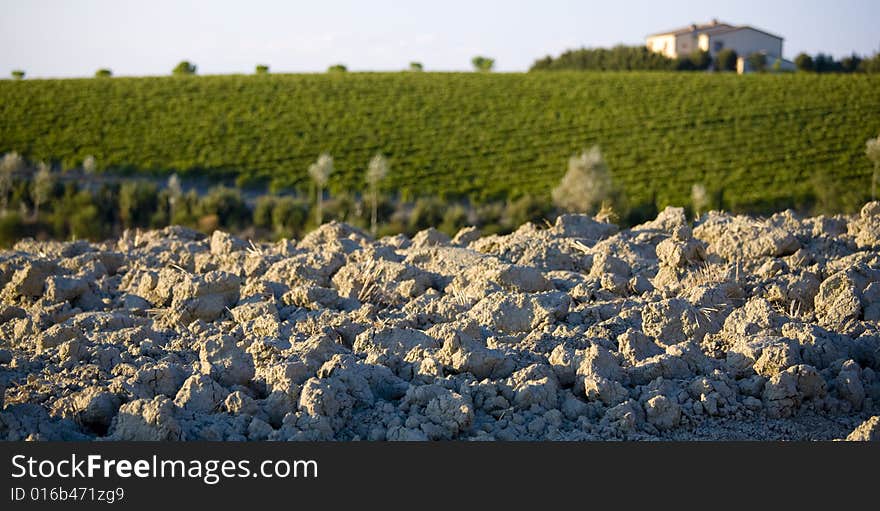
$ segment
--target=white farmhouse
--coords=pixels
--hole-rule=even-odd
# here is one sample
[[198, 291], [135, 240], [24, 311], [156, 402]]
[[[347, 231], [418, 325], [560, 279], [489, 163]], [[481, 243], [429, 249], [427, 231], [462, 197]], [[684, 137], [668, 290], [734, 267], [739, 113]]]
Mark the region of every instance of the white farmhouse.
[[696, 50], [708, 51], [713, 58], [723, 49], [733, 49], [742, 60], [737, 64], [741, 73], [744, 69], [745, 58], [754, 53], [762, 53], [766, 55], [767, 63], [769, 67], [778, 59], [786, 69], [789, 63], [782, 58], [783, 38], [748, 25], [736, 26], [713, 19], [710, 23], [701, 25], [694, 24], [683, 28], [651, 35], [646, 38], [646, 45], [649, 50], [663, 54], [670, 58], [686, 57]]

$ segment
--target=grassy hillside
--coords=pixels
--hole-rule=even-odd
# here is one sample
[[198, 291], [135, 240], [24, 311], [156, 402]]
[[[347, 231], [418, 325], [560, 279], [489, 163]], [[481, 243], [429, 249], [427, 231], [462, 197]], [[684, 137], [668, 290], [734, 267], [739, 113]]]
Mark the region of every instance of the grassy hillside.
[[561, 73], [459, 74], [417, 73], [174, 77], [0, 81], [0, 152], [17, 151], [29, 158], [58, 161], [67, 167], [78, 166], [86, 155], [95, 155], [99, 167], [147, 172], [202, 172], [240, 175], [244, 181], [274, 181], [275, 185], [307, 188], [307, 166], [324, 150], [335, 156], [337, 173], [331, 177], [331, 190], [362, 190], [363, 172], [371, 155], [380, 151], [390, 158], [393, 170], [386, 185], [408, 196], [436, 193], [486, 198], [527, 193], [548, 194], [564, 172], [569, 155], [599, 143], [618, 182], [624, 186], [633, 205], [654, 200], [660, 205], [687, 202], [693, 182], [703, 182], [711, 192], [722, 190], [726, 207], [740, 208], [786, 202], [811, 192], [810, 176], [820, 172], [844, 185], [867, 190], [871, 168], [864, 154], [865, 140], [880, 133], [880, 75], [751, 75], [672, 73]]

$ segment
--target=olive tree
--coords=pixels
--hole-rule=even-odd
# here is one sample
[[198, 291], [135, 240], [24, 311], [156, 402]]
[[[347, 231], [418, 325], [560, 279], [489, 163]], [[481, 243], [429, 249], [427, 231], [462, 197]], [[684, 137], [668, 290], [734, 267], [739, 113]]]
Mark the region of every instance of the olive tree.
[[366, 174], [366, 180], [369, 187], [371, 206], [371, 233], [375, 236], [377, 232], [378, 214], [379, 186], [381, 181], [387, 176], [388, 170], [388, 164], [386, 159], [382, 154], [377, 154], [370, 160]]
[[24, 159], [16, 152], [6, 153], [1, 161], [0, 159], [0, 201], [2, 201], [2, 211], [5, 215], [8, 207], [9, 194], [13, 185], [14, 174], [24, 169]]
[[474, 56], [471, 62], [473, 66], [476, 71], [481, 72], [490, 72], [493, 68], [495, 63], [494, 59], [482, 56]]
[[330, 176], [334, 170], [333, 158], [328, 154], [324, 153], [319, 156], [318, 160], [309, 167], [308, 173], [314, 182], [316, 187], [316, 221], [318, 225], [323, 223], [322, 207], [323, 195], [323, 191], [328, 181]]
[[82, 167], [83, 171], [87, 174], [94, 174], [96, 171], [96, 158], [91, 155], [87, 155], [83, 161]]
[[583, 213], [594, 213], [601, 207], [603, 203], [612, 199], [615, 192], [613, 185], [609, 168], [604, 160], [598, 147], [594, 146], [590, 150], [569, 159], [568, 169], [557, 187], [552, 190], [552, 198], [555, 205], [564, 211]]
[[701, 183], [693, 183], [691, 190], [691, 201], [695, 217], [699, 217], [708, 207], [709, 203], [709, 196], [706, 187]]
[[34, 220], [38, 219], [40, 206], [46, 203], [52, 194], [55, 183], [55, 179], [49, 166], [43, 162], [37, 164], [37, 171], [34, 178], [31, 190], [31, 195], [34, 205]]
[[197, 66], [189, 61], [181, 61], [172, 71], [172, 75], [195, 75], [197, 71]]
[[866, 144], [866, 156], [872, 161], [874, 168], [872, 176], [871, 195], [872, 200], [876, 200], [877, 196], [876, 193], [877, 183], [880, 178], [880, 134], [876, 139], [869, 139]]

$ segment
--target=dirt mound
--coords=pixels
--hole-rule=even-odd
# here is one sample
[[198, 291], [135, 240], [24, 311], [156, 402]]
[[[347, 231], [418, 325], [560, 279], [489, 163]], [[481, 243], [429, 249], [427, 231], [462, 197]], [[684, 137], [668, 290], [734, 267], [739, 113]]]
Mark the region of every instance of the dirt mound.
[[337, 223], [324, 225], [299, 242], [253, 243], [219, 231], [208, 237], [178, 226], [150, 232], [127, 232], [118, 241], [98, 244], [23, 241], [0, 256], [0, 438], [48, 440], [354, 440], [845, 439], [877, 439], [880, 368], [880, 203], [871, 203], [855, 216], [800, 218], [788, 211], [763, 219], [711, 212], [692, 225], [680, 209], [668, 208], [653, 221], [625, 231], [582, 215], [565, 215], [546, 228], [527, 223], [510, 235], [483, 236], [469, 228], [452, 239], [434, 230], [375, 240], [361, 230]]

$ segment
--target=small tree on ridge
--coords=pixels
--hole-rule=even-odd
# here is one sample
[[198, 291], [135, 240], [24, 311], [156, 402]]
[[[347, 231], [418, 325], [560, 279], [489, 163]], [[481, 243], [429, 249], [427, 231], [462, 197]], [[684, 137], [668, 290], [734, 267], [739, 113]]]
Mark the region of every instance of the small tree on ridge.
[[308, 173], [316, 185], [316, 221], [319, 226], [323, 223], [322, 205], [323, 197], [323, 190], [327, 183], [331, 174], [334, 170], [333, 158], [328, 154], [324, 153], [319, 156], [318, 160], [309, 167]]
[[386, 158], [380, 154], [376, 154], [370, 161], [366, 174], [366, 180], [369, 186], [371, 206], [371, 233], [375, 236], [377, 232], [377, 225], [378, 221], [377, 216], [379, 193], [379, 183], [387, 176], [388, 170], [388, 164]]

